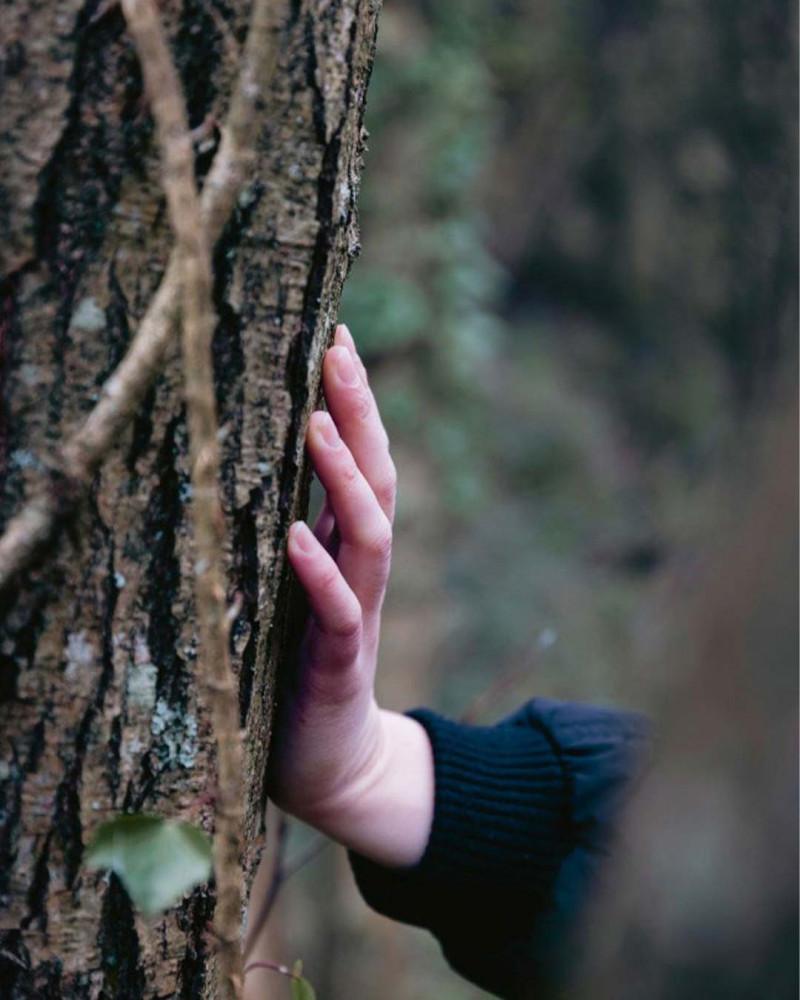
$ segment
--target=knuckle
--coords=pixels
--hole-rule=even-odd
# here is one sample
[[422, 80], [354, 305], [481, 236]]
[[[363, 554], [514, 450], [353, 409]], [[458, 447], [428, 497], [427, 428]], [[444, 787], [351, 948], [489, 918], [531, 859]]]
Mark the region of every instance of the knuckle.
[[342, 477], [347, 484], [353, 484], [357, 479], [359, 475], [358, 467], [352, 457], [348, 457], [347, 461], [343, 465], [341, 472]]
[[338, 566], [333, 566], [324, 571], [319, 580], [319, 588], [321, 599], [328, 608], [333, 609], [342, 601], [342, 589], [344, 582]]
[[391, 504], [395, 500], [397, 488], [397, 476], [394, 464], [390, 462], [389, 468], [376, 486], [375, 491], [376, 495], [381, 502], [385, 504]]
[[355, 660], [361, 647], [363, 630], [361, 606], [354, 599], [352, 605], [337, 615], [314, 615], [317, 640], [314, 644], [312, 659], [339, 669]]
[[357, 649], [360, 644], [362, 629], [362, 618], [360, 612], [354, 610], [335, 623], [331, 630], [338, 640], [349, 647]]
[[372, 408], [371, 395], [363, 388], [359, 388], [354, 391], [353, 407], [355, 414], [360, 421], [364, 421], [369, 417]]
[[332, 596], [338, 589], [340, 581], [340, 573], [337, 567], [332, 567], [325, 570], [321, 575], [319, 583], [321, 589], [327, 597]]
[[370, 556], [382, 562], [388, 561], [391, 555], [393, 538], [392, 535], [392, 529], [386, 519], [380, 530], [368, 538], [365, 542], [364, 547]]

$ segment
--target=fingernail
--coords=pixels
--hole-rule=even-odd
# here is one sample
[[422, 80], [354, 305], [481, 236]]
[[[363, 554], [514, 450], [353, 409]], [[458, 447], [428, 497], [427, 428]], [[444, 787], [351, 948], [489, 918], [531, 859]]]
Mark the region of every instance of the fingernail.
[[337, 374], [341, 382], [348, 387], [353, 387], [359, 385], [359, 377], [354, 364], [350, 353], [346, 349], [341, 351], [337, 352], [336, 365]]
[[337, 344], [346, 347], [354, 353], [356, 352], [354, 340], [348, 328], [345, 324], [339, 324], [337, 327], [335, 340]]
[[333, 448], [338, 446], [340, 439], [336, 426], [332, 418], [324, 412], [318, 420], [318, 429], [324, 441], [328, 446]]
[[290, 527], [290, 536], [293, 544], [303, 552], [307, 553], [311, 552], [313, 536], [309, 528], [305, 522], [301, 521], [297, 521]]

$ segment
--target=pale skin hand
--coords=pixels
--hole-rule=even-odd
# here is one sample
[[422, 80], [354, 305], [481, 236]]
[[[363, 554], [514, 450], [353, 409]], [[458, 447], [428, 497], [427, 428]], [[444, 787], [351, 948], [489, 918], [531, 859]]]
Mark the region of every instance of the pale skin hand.
[[374, 694], [382, 606], [389, 574], [396, 477], [386, 434], [363, 367], [347, 327], [339, 326], [323, 365], [323, 388], [329, 412], [313, 413], [306, 441], [310, 457], [327, 499], [313, 532], [302, 521], [291, 525], [288, 546], [289, 560], [308, 597], [311, 612], [302, 646], [295, 687], [281, 706], [271, 757], [269, 791], [277, 805], [348, 847], [386, 866], [410, 866], [422, 858], [433, 818], [434, 782], [432, 751], [425, 730], [414, 719], [378, 708]]

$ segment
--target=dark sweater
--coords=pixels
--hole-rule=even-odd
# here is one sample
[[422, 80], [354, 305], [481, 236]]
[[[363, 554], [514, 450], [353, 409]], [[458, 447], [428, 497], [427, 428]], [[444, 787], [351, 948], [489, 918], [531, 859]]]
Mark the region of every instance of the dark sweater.
[[409, 713], [427, 729], [433, 749], [435, 772], [435, 803], [432, 830], [423, 858], [413, 868], [387, 869], [351, 853], [351, 861], [361, 893], [370, 905], [385, 916], [430, 929], [440, 941], [445, 956], [455, 970], [483, 988], [504, 998], [543, 998], [557, 994], [564, 980], [576, 931], [600, 862], [608, 854], [619, 805], [643, 761], [648, 726], [639, 715], [577, 704], [535, 699], [495, 726], [477, 727], [455, 723], [422, 708]]

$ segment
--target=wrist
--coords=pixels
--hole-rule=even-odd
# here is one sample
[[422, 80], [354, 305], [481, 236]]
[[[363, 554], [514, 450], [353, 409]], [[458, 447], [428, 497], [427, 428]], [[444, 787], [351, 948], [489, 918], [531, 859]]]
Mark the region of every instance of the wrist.
[[434, 769], [432, 748], [426, 731], [416, 720], [395, 712], [380, 710], [377, 743], [371, 762], [350, 784], [305, 820], [348, 848], [382, 865], [390, 867], [406, 867], [415, 865], [424, 854], [433, 821], [434, 797]]

